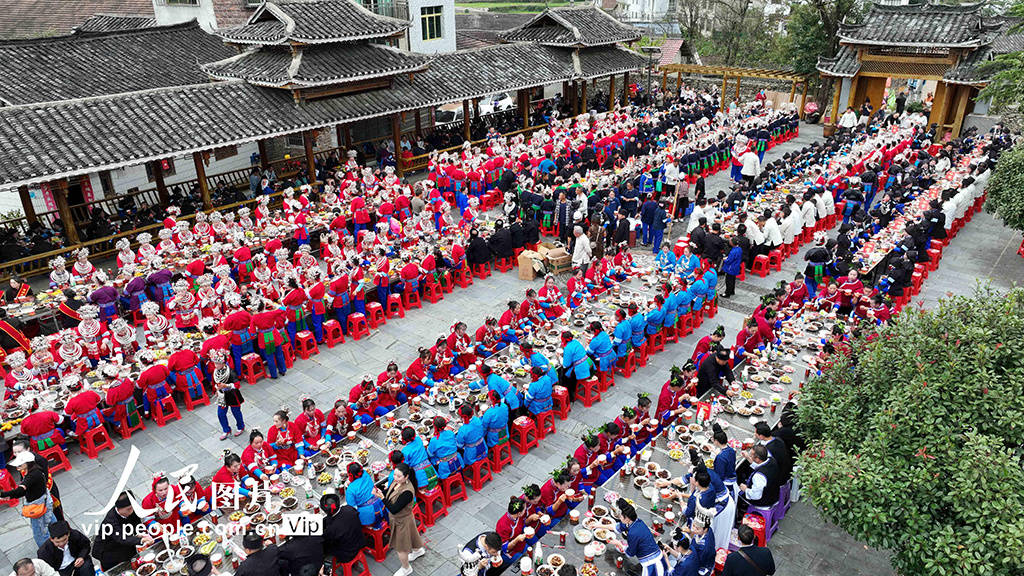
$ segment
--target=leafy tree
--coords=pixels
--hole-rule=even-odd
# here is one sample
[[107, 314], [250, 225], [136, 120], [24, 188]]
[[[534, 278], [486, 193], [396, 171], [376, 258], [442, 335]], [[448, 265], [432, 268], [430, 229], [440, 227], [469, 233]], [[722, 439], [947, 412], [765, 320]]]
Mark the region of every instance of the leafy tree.
[[[991, 98], [994, 106], [998, 108], [1007, 107], [1017, 108], [1024, 100], [1024, 52], [1019, 51], [998, 55], [991, 61], [983, 63], [979, 68], [983, 73], [992, 75], [989, 82], [985, 88], [979, 93], [979, 99]], [[1009, 33], [1024, 33], [1024, 0], [1017, 0], [1008, 11], [1008, 16], [1022, 20], [1017, 25], [1010, 28]]]
[[935, 311], [909, 310], [895, 324], [880, 331], [876, 337], [855, 339], [852, 357], [841, 357], [825, 374], [805, 384], [798, 413], [801, 429], [810, 441], [808, 450], [800, 456], [801, 478], [807, 494], [824, 515], [870, 546], [891, 549], [893, 565], [900, 574], [920, 576], [1024, 575], [1024, 483], [1020, 462], [1024, 433], [1024, 289], [1016, 289], [1004, 296], [982, 287], [973, 296], [945, 299]]
[[786, 23], [787, 34], [783, 42], [783, 50], [793, 69], [798, 73], [806, 75], [815, 75], [818, 57], [829, 54], [830, 39], [823, 28], [821, 19], [817, 10], [809, 4], [796, 4], [792, 8], [789, 18]]
[[986, 208], [1002, 219], [1007, 226], [1019, 231], [1024, 231], [1024, 146], [1017, 146], [1001, 154], [988, 187], [988, 198], [986, 202]]

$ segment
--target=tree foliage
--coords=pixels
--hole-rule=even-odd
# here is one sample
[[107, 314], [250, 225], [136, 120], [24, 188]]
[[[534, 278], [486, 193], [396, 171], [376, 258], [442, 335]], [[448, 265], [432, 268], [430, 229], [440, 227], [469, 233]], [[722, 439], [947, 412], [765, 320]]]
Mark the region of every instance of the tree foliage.
[[988, 196], [985, 207], [1002, 219], [1007, 226], [1019, 231], [1024, 231], [1024, 146], [1019, 145], [1001, 154], [987, 188]]
[[[997, 108], [1012, 107], [1017, 108], [1024, 100], [1024, 52], [1019, 51], [998, 55], [992, 60], [981, 65], [979, 70], [992, 76], [987, 85], [979, 94], [979, 98], [991, 98], [993, 105]], [[1019, 19], [1024, 20], [1024, 0], [1017, 0], [1008, 11], [1009, 16]], [[1020, 24], [1010, 29], [1012, 33], [1024, 33], [1024, 25]]]
[[1024, 290], [1018, 288], [1004, 297], [984, 287], [971, 297], [954, 297], [941, 303], [936, 311], [905, 311], [899, 322], [882, 330], [877, 338], [854, 342], [854, 359], [841, 357], [833, 369], [805, 384], [799, 411], [801, 428], [812, 443], [800, 459], [804, 489], [825, 516], [868, 545], [890, 549], [898, 573], [917, 576], [1024, 574], [1024, 481], [1020, 461], [1024, 429]]

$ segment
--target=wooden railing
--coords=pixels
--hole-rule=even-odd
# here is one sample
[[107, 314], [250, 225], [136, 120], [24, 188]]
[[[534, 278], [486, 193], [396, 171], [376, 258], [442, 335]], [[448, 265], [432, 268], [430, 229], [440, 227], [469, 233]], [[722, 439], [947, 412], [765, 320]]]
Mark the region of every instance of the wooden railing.
[[[422, 170], [426, 168], [433, 153], [429, 153], [402, 160], [402, 169], [407, 172]], [[547, 124], [543, 124], [503, 134], [506, 137], [529, 133], [546, 128]], [[448, 152], [457, 152], [462, 150], [462, 145], [460, 145], [436, 151], [437, 153]], [[486, 142], [486, 139], [476, 140], [471, 142], [473, 146]]]
[[[62, 255], [70, 264], [74, 259], [74, 252], [84, 247], [89, 249], [91, 261], [96, 264], [116, 256], [117, 250], [114, 245], [122, 238], [130, 238], [133, 248], [137, 247], [136, 235], [149, 231], [157, 242], [156, 234], [163, 226], [161, 222], [103, 238], [89, 241], [12, 261], [0, 263], [0, 281], [5, 281], [15, 274], [25, 277], [44, 275], [49, 273], [49, 260]], [[254, 207], [256, 200], [252, 199], [217, 207], [220, 211], [231, 211], [244, 206]], [[281, 194], [275, 192], [272, 196], [271, 209], [280, 207]], [[181, 221], [193, 221], [196, 215], [192, 214], [177, 219]]]

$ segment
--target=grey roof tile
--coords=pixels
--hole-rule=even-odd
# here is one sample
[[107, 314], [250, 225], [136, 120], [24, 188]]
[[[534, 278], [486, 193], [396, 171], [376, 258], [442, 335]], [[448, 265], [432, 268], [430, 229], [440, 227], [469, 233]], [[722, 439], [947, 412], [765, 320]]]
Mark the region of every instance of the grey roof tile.
[[141, 29], [154, 27], [158, 24], [153, 16], [141, 16], [106, 14], [97, 14], [90, 17], [72, 30], [76, 34], [91, 34]]
[[852, 77], [857, 74], [860, 68], [860, 63], [857, 56], [856, 51], [847, 46], [841, 45], [836, 55], [831, 58], [818, 57], [817, 70], [824, 75], [835, 77]]
[[311, 44], [386, 37], [401, 33], [409, 27], [409, 23], [398, 19], [379, 15], [350, 0], [277, 0], [264, 2], [253, 14], [247, 23], [239, 27], [218, 31], [227, 41], [248, 44], [281, 44], [291, 42], [305, 44]]
[[623, 23], [601, 10], [590, 7], [560, 7], [546, 10], [524, 24], [501, 35], [506, 41], [513, 42], [525, 41], [554, 46], [597, 46], [638, 40], [642, 33], [636, 28]]
[[838, 36], [842, 42], [851, 44], [926, 47], [968, 47], [981, 45], [984, 28], [982, 13], [983, 4], [940, 5], [927, 2], [916, 2], [906, 5], [873, 5], [861, 24], [841, 24]]
[[289, 86], [307, 87], [369, 79], [421, 70], [429, 63], [430, 57], [399, 50], [388, 46], [358, 42], [306, 46], [298, 49], [294, 55], [290, 49], [283, 47], [269, 46], [218, 62], [204, 65], [203, 69], [216, 79], [243, 79], [260, 86], [279, 87]]
[[289, 90], [256, 87], [241, 80], [186, 86], [61, 102], [0, 108], [0, 185], [31, 183], [140, 163], [145, 161], [373, 117], [489, 95], [499, 88], [509, 91], [582, 78], [587, 74], [641, 69], [647, 62], [626, 50], [607, 48], [592, 53], [584, 51], [577, 64], [570, 49], [516, 43], [440, 55], [433, 58], [428, 67], [411, 79], [406, 75], [396, 75], [391, 88], [319, 99], [296, 105]]
[[0, 70], [0, 102], [19, 104], [75, 99], [207, 82], [208, 78], [199, 68], [198, 63], [220, 60], [235, 52], [215, 36], [208, 34], [193, 21], [176, 25], [106, 33], [64, 36], [55, 38], [0, 42], [0, 60], [4, 65]]

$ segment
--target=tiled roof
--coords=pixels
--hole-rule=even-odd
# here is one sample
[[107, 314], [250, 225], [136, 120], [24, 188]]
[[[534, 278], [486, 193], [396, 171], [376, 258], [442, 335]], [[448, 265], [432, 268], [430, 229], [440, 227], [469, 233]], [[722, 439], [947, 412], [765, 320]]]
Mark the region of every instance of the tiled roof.
[[79, 34], [90, 34], [132, 30], [155, 27], [157, 25], [155, 17], [143, 16], [130, 16], [107, 14], [98, 14], [90, 17], [73, 29], [74, 33]]
[[856, 75], [860, 68], [860, 63], [857, 56], [856, 51], [847, 46], [840, 46], [836, 56], [829, 58], [818, 57], [817, 70], [822, 74], [826, 76], [837, 77], [852, 77]]
[[990, 74], [980, 70], [981, 65], [999, 55], [1024, 50], [1024, 33], [1013, 29], [1021, 24], [1018, 20], [1004, 19], [994, 24], [987, 39], [987, 45], [972, 52], [955, 66], [949, 69], [944, 76], [944, 80], [951, 83], [962, 84], [981, 85], [987, 83]]
[[243, 79], [260, 86], [279, 87], [311, 87], [343, 82], [349, 82], [421, 70], [429, 63], [429, 57], [403, 51], [387, 46], [359, 42], [308, 46], [294, 51], [281, 47], [262, 47], [222, 61], [204, 65], [203, 69], [216, 79]]
[[464, 30], [456, 27], [456, 50], [463, 50], [474, 49], [503, 43], [496, 32], [480, 30]]
[[606, 46], [579, 51], [577, 72], [581, 78], [586, 80], [646, 68], [648, 60], [645, 56], [617, 46]]
[[393, 36], [409, 28], [409, 22], [375, 14], [357, 3], [349, 0], [276, 0], [263, 3], [243, 26], [218, 31], [228, 42], [265, 45], [289, 43], [312, 44], [379, 38]]
[[521, 13], [506, 13], [483, 11], [473, 11], [464, 13], [455, 13], [456, 31], [460, 33], [464, 30], [483, 30], [495, 32], [503, 32], [522, 25], [533, 18], [533, 14]]
[[176, 25], [110, 33], [75, 35], [46, 39], [1, 42], [0, 51], [0, 103], [21, 104], [75, 99], [208, 82], [208, 78], [197, 63], [221, 60], [235, 52], [218, 38], [206, 33], [193, 21]]
[[575, 62], [572, 50], [528, 44], [507, 44], [434, 56], [429, 66], [411, 81], [407, 75], [395, 76], [392, 88], [318, 99], [297, 106], [288, 91], [257, 87], [240, 80], [162, 89], [74, 101], [0, 108], [0, 187], [34, 183], [128, 165], [317, 128], [488, 95], [497, 87], [510, 91], [580, 78], [579, 66], [584, 74], [600, 70], [641, 69], [638, 60], [624, 50], [604, 49]]
[[10, 0], [2, 3], [3, 11], [0, 21], [0, 39], [18, 39], [65, 35], [88, 18], [97, 14], [118, 14], [154, 17], [152, 0]]
[[981, 45], [983, 31], [982, 4], [942, 5], [924, 2], [904, 5], [873, 5], [861, 24], [841, 24], [839, 32], [841, 42], [850, 44], [916, 47], [972, 47]]
[[554, 46], [597, 46], [638, 40], [642, 34], [636, 28], [623, 23], [601, 10], [590, 7], [563, 7], [546, 10], [521, 26], [508, 31], [502, 35], [503, 39], [510, 42], [524, 41]]

